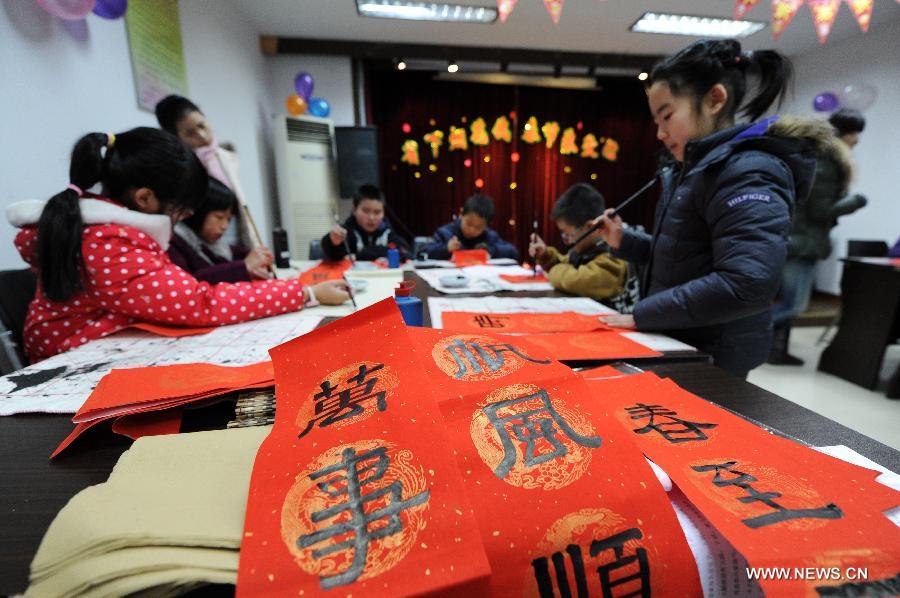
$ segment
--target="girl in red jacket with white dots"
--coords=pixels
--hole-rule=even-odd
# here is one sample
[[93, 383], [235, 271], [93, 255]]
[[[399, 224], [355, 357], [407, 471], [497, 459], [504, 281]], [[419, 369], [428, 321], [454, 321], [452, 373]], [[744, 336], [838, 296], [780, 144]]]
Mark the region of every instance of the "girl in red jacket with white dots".
[[[117, 135], [94, 133], [82, 137], [73, 148], [69, 187], [46, 202], [28, 201], [11, 205], [6, 213], [12, 225], [22, 227], [15, 240], [17, 249], [38, 275], [37, 293], [29, 308], [24, 330], [25, 350], [33, 362], [119, 331], [134, 323], [144, 321], [167, 325], [204, 326], [231, 324], [297, 310], [314, 301], [337, 305], [349, 299], [349, 290], [343, 281], [332, 281], [304, 288], [298, 279], [212, 284], [197, 280], [170, 262], [166, 252], [175, 222], [190, 214], [194, 203], [203, 199], [208, 175], [191, 151], [171, 134], [153, 128], [138, 128]], [[86, 192], [99, 182], [102, 186], [99, 196]]]

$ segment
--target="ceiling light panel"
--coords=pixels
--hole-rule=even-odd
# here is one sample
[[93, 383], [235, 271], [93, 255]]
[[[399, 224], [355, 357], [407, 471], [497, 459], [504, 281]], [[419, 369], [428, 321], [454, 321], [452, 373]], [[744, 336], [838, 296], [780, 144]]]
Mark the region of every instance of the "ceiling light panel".
[[692, 36], [708, 38], [743, 38], [759, 31], [765, 27], [765, 22], [743, 20], [739, 21], [721, 18], [646, 12], [630, 29], [634, 32]]
[[394, 0], [357, 0], [357, 9], [360, 16], [394, 19], [408, 20], [477, 23], [492, 23], [497, 20], [498, 13], [496, 7], [480, 6], [471, 6], [443, 3]]

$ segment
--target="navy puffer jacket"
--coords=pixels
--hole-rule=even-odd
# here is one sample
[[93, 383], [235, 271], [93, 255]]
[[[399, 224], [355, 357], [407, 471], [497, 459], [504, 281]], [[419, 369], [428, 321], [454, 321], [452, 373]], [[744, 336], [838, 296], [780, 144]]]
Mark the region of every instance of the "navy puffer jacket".
[[806, 198], [815, 172], [815, 147], [831, 133], [814, 120], [787, 118], [733, 126], [686, 145], [684, 164], [670, 162], [659, 171], [662, 190], [655, 217], [653, 236], [627, 229], [616, 255], [646, 267], [642, 288], [643, 299], [637, 303], [633, 313], [638, 330], [659, 330], [711, 354], [718, 366], [741, 376], [765, 361], [771, 345], [771, 304], [780, 284], [790, 230], [792, 204]]

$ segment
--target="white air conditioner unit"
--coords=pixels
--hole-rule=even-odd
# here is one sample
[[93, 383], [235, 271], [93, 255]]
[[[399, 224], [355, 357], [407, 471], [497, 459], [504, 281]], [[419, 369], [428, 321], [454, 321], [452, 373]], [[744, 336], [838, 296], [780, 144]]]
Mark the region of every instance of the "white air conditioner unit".
[[275, 115], [273, 129], [280, 212], [282, 225], [287, 233], [290, 247], [291, 259], [304, 260], [309, 258], [310, 242], [321, 238], [334, 225], [334, 216], [337, 212], [339, 195], [337, 183], [334, 148], [334, 129], [332, 121], [309, 116], [293, 117]]

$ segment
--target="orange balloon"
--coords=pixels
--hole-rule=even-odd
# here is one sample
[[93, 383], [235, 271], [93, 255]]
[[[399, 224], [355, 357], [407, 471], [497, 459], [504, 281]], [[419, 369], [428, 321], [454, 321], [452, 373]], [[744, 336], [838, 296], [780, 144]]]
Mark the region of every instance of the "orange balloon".
[[306, 100], [297, 94], [291, 94], [286, 100], [286, 108], [289, 113], [295, 116], [298, 116], [306, 113], [308, 108]]

